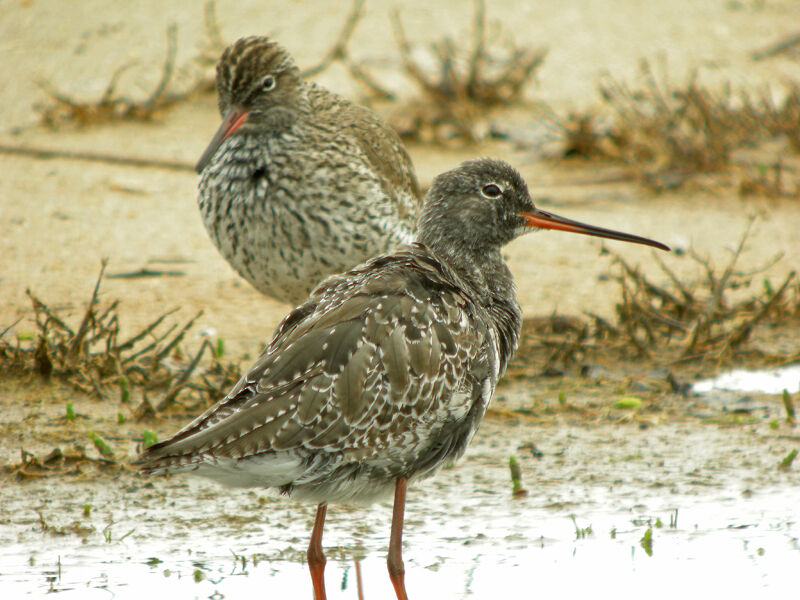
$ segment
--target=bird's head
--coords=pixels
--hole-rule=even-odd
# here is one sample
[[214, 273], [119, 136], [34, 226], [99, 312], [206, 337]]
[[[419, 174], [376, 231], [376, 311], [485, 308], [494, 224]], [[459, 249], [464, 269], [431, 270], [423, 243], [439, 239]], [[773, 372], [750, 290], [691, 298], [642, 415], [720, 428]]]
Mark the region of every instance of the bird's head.
[[273, 129], [275, 125], [290, 119], [300, 93], [302, 81], [297, 67], [292, 58], [284, 48], [265, 37], [253, 36], [240, 39], [224, 51], [217, 65], [216, 85], [222, 122], [197, 165], [196, 170], [200, 173], [209, 162], [221, 144], [236, 132], [245, 132], [262, 128]]
[[553, 229], [653, 246], [665, 250], [670, 250], [665, 245], [650, 239], [575, 221], [538, 209], [533, 202], [525, 182], [515, 169], [503, 161], [485, 158], [465, 162], [458, 167], [436, 177], [429, 191], [419, 220], [418, 241], [435, 248], [443, 243], [457, 251], [459, 247], [469, 249], [474, 253], [487, 252], [498, 249], [515, 238], [536, 229]]

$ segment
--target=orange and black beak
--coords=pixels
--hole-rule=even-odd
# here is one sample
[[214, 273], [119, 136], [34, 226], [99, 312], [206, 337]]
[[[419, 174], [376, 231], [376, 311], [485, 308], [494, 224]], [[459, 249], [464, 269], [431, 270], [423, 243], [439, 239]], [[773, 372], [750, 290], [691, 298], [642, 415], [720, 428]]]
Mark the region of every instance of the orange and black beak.
[[536, 208], [532, 211], [519, 213], [525, 220], [526, 226], [558, 230], [605, 238], [652, 246], [669, 252], [669, 247], [659, 242], [643, 237], [591, 225], [568, 219]]
[[195, 169], [199, 174], [206, 167], [222, 142], [231, 135], [246, 121], [249, 111], [233, 106], [226, 112], [220, 126], [214, 135], [208, 146], [196, 165]]

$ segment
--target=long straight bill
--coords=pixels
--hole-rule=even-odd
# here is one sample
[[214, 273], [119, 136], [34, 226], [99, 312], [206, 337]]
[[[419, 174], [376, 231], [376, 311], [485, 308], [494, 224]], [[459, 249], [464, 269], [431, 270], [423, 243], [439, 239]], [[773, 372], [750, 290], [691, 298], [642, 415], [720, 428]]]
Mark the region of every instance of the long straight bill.
[[599, 237], [646, 245], [669, 251], [669, 246], [648, 238], [604, 228], [576, 221], [551, 213], [537, 209], [533, 212], [525, 212], [519, 214], [526, 219], [526, 226], [565, 231]]

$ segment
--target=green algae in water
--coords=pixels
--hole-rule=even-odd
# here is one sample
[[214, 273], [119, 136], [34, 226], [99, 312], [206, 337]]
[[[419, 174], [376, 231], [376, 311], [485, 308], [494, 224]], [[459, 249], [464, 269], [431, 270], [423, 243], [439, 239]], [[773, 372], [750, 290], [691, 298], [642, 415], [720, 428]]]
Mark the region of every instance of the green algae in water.
[[649, 557], [652, 557], [653, 553], [652, 527], [648, 527], [640, 541], [641, 546]]
[[642, 401], [637, 397], [630, 396], [621, 398], [612, 404], [611, 408], [617, 409], [634, 410], [639, 410], [642, 405]]
[[790, 468], [798, 453], [798, 449], [794, 449], [789, 452], [786, 457], [783, 458], [779, 464], [779, 468], [786, 470]]
[[593, 534], [593, 530], [591, 524], [586, 527], [582, 528], [578, 526], [577, 521], [575, 515], [569, 515], [572, 521], [575, 529], [576, 540], [579, 539], [583, 539]]
[[128, 380], [125, 376], [120, 376], [119, 380], [120, 392], [120, 399], [121, 403], [127, 404], [130, 400], [130, 388]]
[[91, 431], [87, 434], [95, 446], [102, 456], [108, 459], [113, 459], [114, 455], [113, 451], [110, 445], [98, 434], [95, 432]]
[[527, 494], [527, 490], [522, 487], [521, 480], [521, 470], [519, 464], [514, 456], [509, 457], [509, 466], [512, 483], [512, 492], [513, 496], [522, 496]]
[[151, 430], [144, 430], [142, 436], [142, 448], [145, 449], [153, 445], [158, 442], [157, 434]]

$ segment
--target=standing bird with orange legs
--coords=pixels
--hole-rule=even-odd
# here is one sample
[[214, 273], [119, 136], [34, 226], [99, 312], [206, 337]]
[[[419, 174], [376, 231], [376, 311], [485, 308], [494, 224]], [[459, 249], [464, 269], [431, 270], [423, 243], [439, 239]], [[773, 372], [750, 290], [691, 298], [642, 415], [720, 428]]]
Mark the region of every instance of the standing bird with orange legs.
[[148, 473], [191, 471], [230, 486], [272, 488], [285, 495], [319, 504], [307, 556], [316, 600], [325, 600], [322, 534], [328, 503], [365, 504], [395, 492], [388, 556], [388, 569], [398, 600], [407, 599], [401, 548], [404, 509], [408, 483], [431, 475], [446, 462], [461, 457], [480, 423], [499, 379], [517, 346], [522, 319], [512, 277], [501, 255], [501, 248], [517, 237], [538, 229], [556, 229], [669, 249], [659, 242], [566, 219], [535, 208], [523, 178], [509, 165], [497, 160], [477, 159], [435, 178], [418, 222], [416, 241], [391, 253], [380, 255], [345, 273], [327, 278], [283, 321], [257, 362], [224, 399], [169, 439], [145, 449], [139, 464]]

